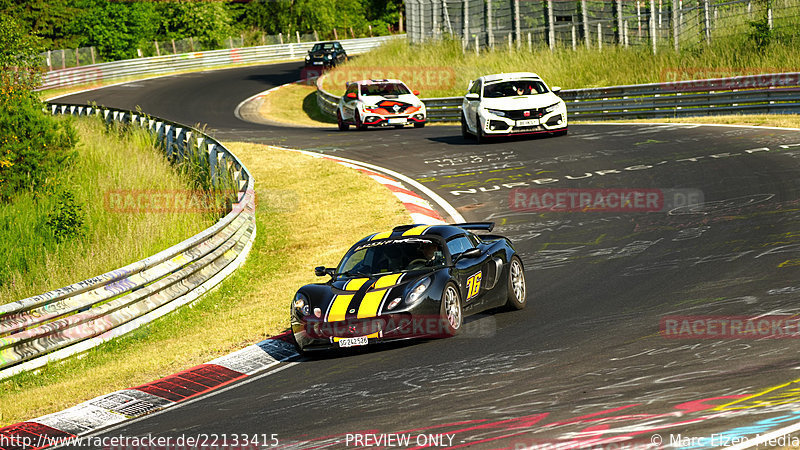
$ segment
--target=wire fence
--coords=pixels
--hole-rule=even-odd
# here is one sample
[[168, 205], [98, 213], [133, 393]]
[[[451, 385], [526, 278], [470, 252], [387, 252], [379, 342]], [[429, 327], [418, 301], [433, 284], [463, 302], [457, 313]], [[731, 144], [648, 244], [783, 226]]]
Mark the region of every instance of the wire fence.
[[726, 37], [746, 35], [753, 32], [755, 22], [764, 21], [771, 33], [797, 34], [797, 24], [800, 17], [800, 0], [405, 0], [408, 36], [413, 44], [447, 35], [461, 39], [464, 50], [504, 45], [522, 47], [575, 48], [580, 45], [601, 50], [604, 45], [639, 46], [651, 46], [655, 52], [659, 46], [685, 47]]
[[[135, 51], [138, 58], [182, 54], [205, 51], [244, 48], [271, 45], [315, 42], [326, 39], [335, 40], [389, 35], [389, 30], [370, 27], [367, 33], [359, 35], [351, 28], [324, 32], [301, 33], [297, 31], [291, 33], [272, 35], [250, 32], [242, 33], [237, 36], [230, 36], [214, 43], [210, 43], [206, 40], [195, 38], [160, 40], [142, 43]], [[40, 54], [43, 68], [49, 71], [90, 65], [108, 62], [101, 54], [96, 47], [83, 47], [81, 48], [50, 50]]]

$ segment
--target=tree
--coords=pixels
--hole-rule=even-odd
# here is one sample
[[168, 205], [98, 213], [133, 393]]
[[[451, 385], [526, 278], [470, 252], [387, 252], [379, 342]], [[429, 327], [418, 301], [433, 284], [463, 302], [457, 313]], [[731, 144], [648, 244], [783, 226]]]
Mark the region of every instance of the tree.
[[39, 39], [31, 35], [14, 18], [0, 12], [0, 201], [10, 201], [18, 191], [28, 190], [38, 194], [46, 188], [48, 179], [58, 172], [74, 155], [76, 133], [69, 122], [58, 121], [44, 113], [42, 103], [32, 91], [39, 81], [38, 73], [40, 45]]

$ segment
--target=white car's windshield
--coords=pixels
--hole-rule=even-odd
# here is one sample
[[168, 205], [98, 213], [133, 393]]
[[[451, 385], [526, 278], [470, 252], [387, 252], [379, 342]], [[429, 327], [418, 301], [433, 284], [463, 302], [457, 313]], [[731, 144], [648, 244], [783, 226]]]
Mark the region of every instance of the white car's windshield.
[[350, 250], [345, 256], [337, 269], [337, 273], [342, 273], [352, 276], [366, 276], [383, 273], [394, 273], [402, 271], [440, 267], [444, 265], [445, 261], [442, 247], [438, 241], [426, 239], [412, 238], [385, 240], [364, 243]]
[[548, 92], [548, 90], [544, 83], [538, 80], [526, 79], [495, 82], [494, 83], [486, 84], [484, 88], [484, 97], [489, 98], [496, 98], [531, 95], [542, 94]]
[[372, 84], [362, 85], [361, 88], [362, 95], [375, 96], [396, 96], [408, 94], [411, 92], [402, 84], [398, 83], [379, 83], [377, 84]]

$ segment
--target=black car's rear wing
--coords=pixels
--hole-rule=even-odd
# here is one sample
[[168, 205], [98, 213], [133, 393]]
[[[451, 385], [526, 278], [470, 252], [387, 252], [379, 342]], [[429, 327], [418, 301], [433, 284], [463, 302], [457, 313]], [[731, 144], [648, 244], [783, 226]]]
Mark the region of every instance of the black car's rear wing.
[[495, 223], [493, 222], [470, 222], [466, 223], [453, 224], [453, 225], [466, 230], [477, 231], [485, 231], [489, 232], [493, 230]]

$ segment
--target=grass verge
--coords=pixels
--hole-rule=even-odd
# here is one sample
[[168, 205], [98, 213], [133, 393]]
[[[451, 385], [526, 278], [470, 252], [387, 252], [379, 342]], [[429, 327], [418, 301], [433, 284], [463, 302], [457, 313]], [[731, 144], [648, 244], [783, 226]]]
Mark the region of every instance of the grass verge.
[[336, 123], [335, 119], [329, 117], [320, 110], [316, 98], [316, 86], [303, 84], [288, 84], [266, 95], [259, 111], [260, 115], [272, 121], [288, 124], [312, 126], [325, 126]]
[[146, 257], [175, 244], [212, 225], [217, 217], [199, 212], [123, 212], [106, 202], [114, 192], [138, 194], [187, 191], [187, 180], [175, 171], [160, 151], [153, 148], [151, 136], [142, 130], [108, 131], [99, 119], [73, 120], [80, 138], [76, 160], [45, 187], [46, 194], [35, 198], [31, 192], [21, 192], [8, 204], [0, 205], [0, 253], [5, 256], [0, 263], [0, 303], [7, 303], [55, 289], [110, 271]]
[[216, 289], [190, 307], [184, 308], [126, 336], [85, 353], [82, 358], [72, 358], [45, 368], [38, 373], [24, 373], [0, 383], [0, 426], [33, 418], [69, 407], [102, 394], [148, 382], [207, 361], [281, 332], [288, 327], [288, 305], [296, 289], [303, 284], [317, 281], [312, 268], [317, 265], [334, 265], [353, 242], [374, 231], [387, 229], [410, 220], [403, 207], [390, 192], [367, 177], [330, 161], [253, 144], [232, 143], [227, 145], [247, 166], [254, 176], [260, 201], [257, 210], [257, 238], [246, 263]]
[[800, 58], [800, 46], [796, 45], [797, 37], [790, 37], [785, 40], [776, 40], [761, 50], [743, 37], [715, 40], [710, 46], [695, 46], [678, 52], [669, 48], [660, 48], [656, 56], [647, 48], [604, 47], [601, 52], [594, 48], [579, 47], [576, 51], [563, 49], [552, 51], [545, 47], [509, 51], [500, 47], [492, 51], [484, 51], [477, 55], [473, 52], [462, 53], [460, 42], [449, 40], [410, 45], [404, 41], [391, 41], [361, 57], [352, 59], [336, 69], [325, 79], [324, 88], [333, 94], [341, 96], [345, 88], [344, 82], [359, 78], [361, 74], [368, 73], [370, 78], [402, 78], [410, 88], [421, 90], [421, 97], [447, 97], [464, 95], [469, 81], [483, 75], [502, 72], [531, 71], [540, 75], [548, 84], [570, 89], [672, 81], [676, 79], [712, 78], [745, 74], [782, 72], [795, 72]]
[[[722, 124], [773, 127], [788, 128], [800, 128], [800, 115], [722, 115], [718, 116], [707, 116], [676, 118], [647, 119], [621, 120], [617, 122], [634, 123], [687, 123], [710, 124]], [[572, 124], [590, 124], [599, 122], [589, 122], [573, 121]]]

